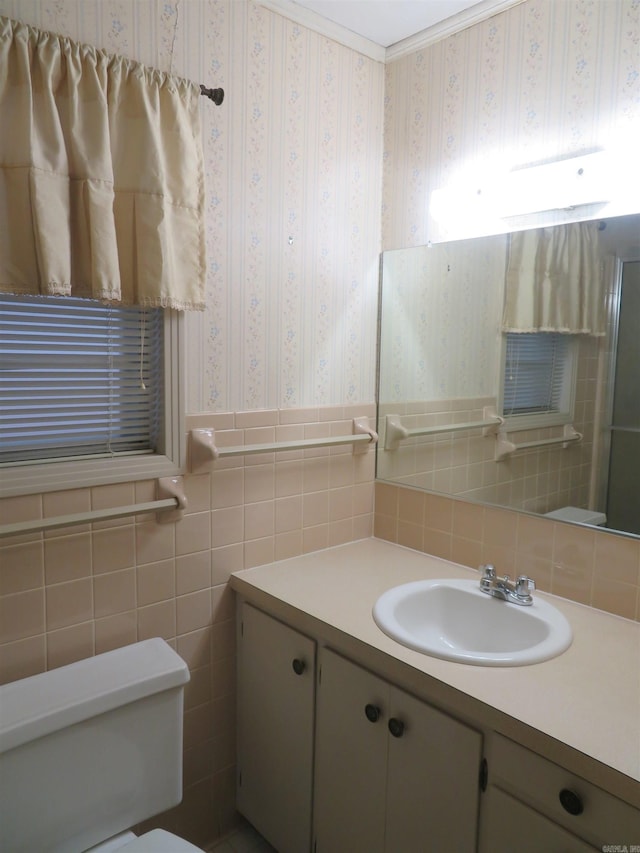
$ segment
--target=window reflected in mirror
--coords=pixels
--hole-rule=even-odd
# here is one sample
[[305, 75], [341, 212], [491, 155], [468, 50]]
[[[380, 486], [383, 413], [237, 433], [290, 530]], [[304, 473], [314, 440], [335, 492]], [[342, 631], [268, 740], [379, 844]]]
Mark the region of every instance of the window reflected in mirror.
[[544, 228], [382, 253], [382, 267], [377, 478], [471, 500], [586, 523], [599, 523], [611, 529], [640, 535], [640, 517], [636, 511], [640, 466], [640, 215]]

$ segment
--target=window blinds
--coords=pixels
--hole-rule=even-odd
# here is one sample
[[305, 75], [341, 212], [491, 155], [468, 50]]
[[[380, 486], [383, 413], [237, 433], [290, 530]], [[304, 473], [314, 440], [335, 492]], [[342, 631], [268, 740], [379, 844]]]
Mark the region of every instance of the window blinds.
[[158, 443], [162, 414], [163, 309], [107, 306], [92, 300], [0, 296], [0, 463], [18, 462], [154, 451]]
[[567, 375], [569, 362], [571, 341], [569, 336], [552, 333], [508, 333], [506, 337], [506, 351], [503, 396], [503, 412], [504, 416], [546, 412], [560, 412], [564, 403], [568, 380]]

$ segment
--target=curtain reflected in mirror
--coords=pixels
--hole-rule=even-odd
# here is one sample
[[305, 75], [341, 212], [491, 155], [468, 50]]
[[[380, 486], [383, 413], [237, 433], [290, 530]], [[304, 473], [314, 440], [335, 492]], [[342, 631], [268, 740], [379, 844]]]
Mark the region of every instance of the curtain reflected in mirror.
[[640, 216], [628, 216], [385, 252], [382, 261], [377, 478], [471, 500], [640, 535], [640, 283]]

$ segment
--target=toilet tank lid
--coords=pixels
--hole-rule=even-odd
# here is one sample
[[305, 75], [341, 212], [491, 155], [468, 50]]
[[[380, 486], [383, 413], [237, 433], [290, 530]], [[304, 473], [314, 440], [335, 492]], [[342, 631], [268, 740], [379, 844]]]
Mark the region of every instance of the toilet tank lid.
[[189, 670], [182, 658], [161, 638], [153, 638], [73, 663], [53, 670], [0, 686], [0, 754], [22, 744], [129, 703], [174, 687], [182, 686], [189, 681]]
[[570, 506], [566, 506], [550, 512], [546, 513], [545, 516], [553, 519], [595, 525], [604, 525], [607, 519], [605, 514], [599, 511], [591, 510]]

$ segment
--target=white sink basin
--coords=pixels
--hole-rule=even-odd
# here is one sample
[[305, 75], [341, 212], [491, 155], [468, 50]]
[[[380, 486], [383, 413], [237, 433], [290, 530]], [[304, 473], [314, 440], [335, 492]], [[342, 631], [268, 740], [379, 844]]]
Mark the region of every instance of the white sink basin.
[[392, 588], [379, 597], [373, 609], [373, 618], [382, 631], [401, 644], [432, 656], [470, 664], [493, 666], [514, 666], [531, 664], [550, 659], [564, 652], [571, 645], [572, 633], [568, 620], [554, 606], [536, 596], [532, 605], [523, 606], [492, 597], [480, 590], [479, 580], [455, 580], [439, 579], [417, 581]]

